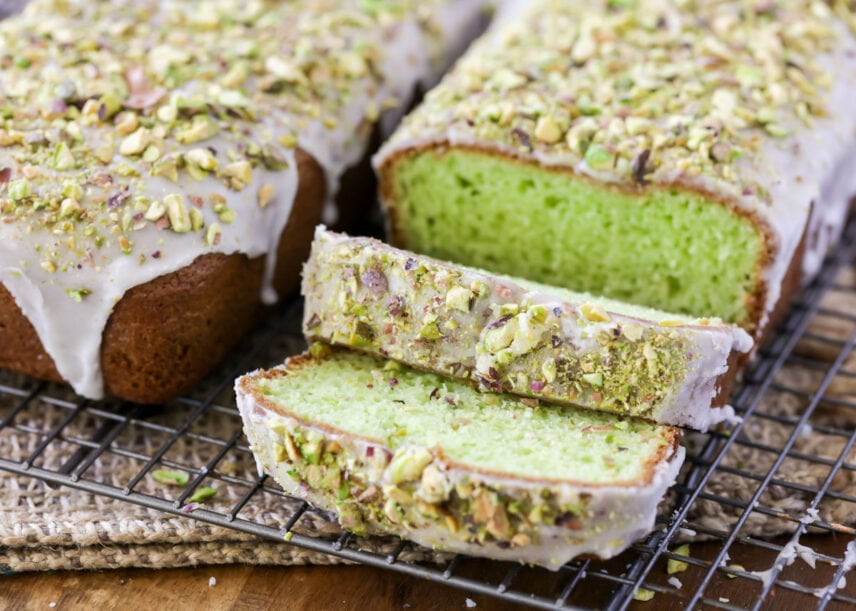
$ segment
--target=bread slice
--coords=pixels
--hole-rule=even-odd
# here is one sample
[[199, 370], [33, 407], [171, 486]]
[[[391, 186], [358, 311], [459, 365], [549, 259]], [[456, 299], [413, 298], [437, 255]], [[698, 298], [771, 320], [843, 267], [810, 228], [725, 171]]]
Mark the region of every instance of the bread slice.
[[308, 338], [355, 348], [407, 363], [414, 367], [475, 382], [484, 390], [501, 391], [603, 411], [643, 417], [661, 423], [686, 426], [705, 430], [720, 419], [725, 404], [740, 354], [748, 352], [753, 342], [744, 329], [715, 320], [699, 320], [489, 273], [402, 251], [368, 238], [353, 238], [318, 228], [303, 275], [304, 331]]
[[315, 344], [311, 353], [291, 358], [281, 367], [249, 374], [236, 381], [238, 404], [252, 449], [262, 468], [289, 492], [337, 515], [342, 527], [358, 534], [394, 534], [435, 549], [537, 564], [556, 569], [577, 555], [613, 556], [652, 529], [658, 504], [676, 477], [684, 456], [679, 429], [567, 407], [533, 407], [511, 395], [481, 394], [470, 386], [362, 353]]
[[94, 399], [107, 395], [142, 403], [166, 402], [198, 382], [279, 297], [294, 290], [325, 202], [336, 196], [339, 177], [368, 156], [372, 134], [402, 114], [414, 91], [432, 82], [481, 21], [481, 1], [435, 0], [389, 5], [343, 0], [185, 2], [181, 0], [67, 2], [58, 0], [31, 0], [23, 13], [0, 21], [0, 277], [0, 367], [71, 384], [78, 393]]
[[444, 259], [695, 316], [716, 316], [741, 325], [758, 339], [784, 309], [800, 281], [817, 273], [828, 247], [837, 240], [856, 189], [856, 107], [853, 103], [856, 12], [851, 3], [826, 4], [803, 0], [753, 4], [744, 0], [668, 2], [641, 0], [631, 2], [537, 0], [513, 3], [400, 128], [376, 158], [392, 244]]

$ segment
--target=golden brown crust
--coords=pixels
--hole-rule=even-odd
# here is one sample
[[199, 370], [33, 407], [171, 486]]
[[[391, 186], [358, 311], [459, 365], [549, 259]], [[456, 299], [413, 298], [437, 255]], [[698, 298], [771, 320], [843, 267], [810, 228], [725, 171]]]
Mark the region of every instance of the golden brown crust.
[[[212, 369], [239, 340], [256, 325], [263, 311], [259, 298], [264, 264], [262, 258], [250, 259], [244, 255], [207, 254], [197, 258], [191, 265], [131, 289], [116, 305], [103, 333], [101, 357], [106, 394], [125, 400], [150, 404], [166, 402], [187, 391]], [[325, 193], [323, 170], [311, 156], [299, 149], [296, 153], [299, 181], [293, 209], [280, 241], [273, 285], [282, 296], [291, 293], [298, 287], [301, 264], [308, 256], [314, 226], [320, 221]], [[6, 288], [0, 283], [0, 367], [50, 381], [62, 381], [52, 359], [45, 351], [34, 329]]]
[[792, 259], [782, 281], [780, 298], [773, 308], [768, 323], [755, 344], [760, 345], [772, 329], [784, 319], [790, 308], [790, 301], [796, 294], [803, 280], [803, 261], [809, 237], [808, 228], [812, 226], [812, 219], [816, 209], [816, 202], [811, 202], [807, 223]]
[[408, 248], [400, 226], [396, 207], [388, 205], [395, 200], [392, 177], [394, 165], [406, 157], [429, 151], [440, 157], [453, 149], [467, 151], [500, 158], [507, 161], [537, 168], [544, 171], [572, 175], [575, 179], [587, 181], [600, 187], [625, 194], [638, 195], [651, 188], [668, 187], [694, 194], [727, 207], [733, 213], [745, 218], [758, 229], [763, 239], [764, 247], [756, 263], [754, 289], [753, 293], [747, 296], [748, 323], [741, 325], [756, 339], [762, 330], [758, 327], [762, 317], [767, 288], [763, 273], [772, 262], [778, 246], [772, 228], [757, 214], [743, 208], [720, 194], [703, 189], [696, 185], [680, 181], [664, 184], [652, 183], [647, 186], [632, 187], [623, 185], [606, 184], [578, 173], [571, 167], [542, 165], [536, 160], [504, 151], [488, 145], [470, 144], [451, 144], [445, 140], [438, 140], [417, 145], [396, 151], [386, 158], [378, 169], [380, 193], [387, 219], [387, 229], [389, 240], [393, 245], [403, 248]]
[[748, 360], [750, 353], [741, 354], [733, 350], [727, 360], [727, 370], [717, 378], [715, 382], [716, 395], [712, 401], [711, 408], [716, 409], [723, 408], [728, 404], [731, 387], [738, 373], [742, 368], [743, 364]]
[[[238, 380], [236, 389], [239, 394], [252, 396], [255, 404], [260, 405], [265, 409], [278, 415], [292, 419], [304, 426], [320, 430], [328, 434], [338, 435], [386, 447], [385, 441], [361, 435], [357, 435], [334, 426], [309, 420], [271, 401], [256, 391], [253, 385], [257, 380], [278, 378], [298, 371], [313, 364], [316, 360], [308, 351], [288, 358], [283, 366], [275, 369], [257, 371], [246, 375]], [[458, 463], [445, 456], [440, 448], [431, 448], [432, 452], [439, 461], [449, 467], [457, 468], [488, 477], [509, 478], [527, 482], [546, 484], [567, 484], [590, 488], [613, 487], [636, 487], [650, 485], [656, 473], [657, 466], [676, 454], [681, 436], [681, 429], [660, 424], [661, 429], [666, 429], [666, 443], [644, 463], [644, 477], [639, 480], [614, 482], [607, 484], [594, 484], [587, 482], [577, 482], [566, 479], [536, 478], [487, 469], [480, 469]], [[343, 349], [331, 346], [330, 349], [335, 352]]]
[[0, 282], [0, 367], [49, 381], [61, 381], [52, 358], [47, 355], [35, 330], [27, 318], [23, 316], [19, 307], [4, 285]]

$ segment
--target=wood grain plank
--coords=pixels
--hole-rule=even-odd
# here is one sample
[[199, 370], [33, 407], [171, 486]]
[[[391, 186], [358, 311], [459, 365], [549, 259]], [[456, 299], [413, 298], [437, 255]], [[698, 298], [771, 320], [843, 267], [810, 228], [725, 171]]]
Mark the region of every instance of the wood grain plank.
[[[92, 609], [100, 611], [115, 611], [174, 609], [194, 609], [242, 611], [293, 609], [417, 609], [421, 610], [466, 609], [468, 598], [482, 609], [513, 611], [523, 607], [483, 596], [476, 596], [455, 588], [382, 570], [359, 566], [313, 567], [266, 567], [227, 566], [160, 570], [134, 569], [88, 572], [29, 573], [0, 578], [0, 608], [29, 611]], [[210, 577], [216, 578], [216, 586], [209, 586]]]

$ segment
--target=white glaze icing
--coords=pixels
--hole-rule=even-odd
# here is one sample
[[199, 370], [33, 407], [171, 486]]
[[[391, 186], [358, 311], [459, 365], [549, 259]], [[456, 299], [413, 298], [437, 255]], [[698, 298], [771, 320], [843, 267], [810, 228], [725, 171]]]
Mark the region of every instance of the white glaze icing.
[[[635, 541], [645, 536], [653, 528], [658, 505], [677, 477], [685, 456], [684, 447], [669, 450], [655, 466], [649, 480], [637, 486], [607, 485], [584, 485], [568, 482], [544, 482], [508, 475], [492, 476], [434, 460], [451, 484], [464, 479], [503, 490], [511, 499], [525, 492], [535, 495], [546, 487], [562, 501], [577, 503], [582, 495], [589, 495], [585, 515], [579, 517], [578, 529], [572, 530], [559, 526], [544, 524], [537, 527], [538, 534], [533, 543], [519, 547], [501, 547], [491, 542], [480, 544], [465, 541], [446, 528], [430, 525], [413, 528], [402, 526], [385, 529], [376, 525], [368, 525], [371, 534], [395, 534], [435, 550], [457, 552], [497, 559], [536, 564], [557, 571], [566, 563], [579, 555], [594, 555], [605, 559], [617, 555]], [[296, 419], [274, 411], [259, 402], [252, 392], [248, 392], [239, 378], [235, 387], [238, 405], [251, 446], [258, 462], [286, 491], [330, 512], [331, 516], [336, 514], [325, 495], [293, 480], [286, 472], [291, 469], [290, 462], [276, 460], [274, 448], [281, 440], [272, 429], [271, 424], [290, 430], [299, 423]], [[326, 439], [335, 440], [349, 456], [362, 457], [370, 455], [381, 457], [386, 450], [382, 445], [360, 438], [331, 432], [324, 428], [300, 422], [299, 427], [313, 429]], [[382, 484], [392, 482], [386, 461], [378, 460], [370, 464], [367, 474], [370, 483]]]
[[[129, 289], [189, 265], [200, 255], [213, 252], [266, 257], [262, 300], [271, 304], [278, 298], [271, 284], [278, 241], [290, 215], [299, 181], [293, 150], [281, 151], [288, 167], [283, 170], [254, 169], [252, 183], [241, 191], [224, 190], [221, 180], [209, 176], [198, 182], [183, 177], [178, 185], [143, 171], [142, 192], [154, 199], [170, 194], [207, 197], [211, 194], [225, 195], [228, 208], [238, 212], [235, 222], [224, 226], [219, 243], [207, 246], [199, 234], [157, 230], [153, 225], [133, 233], [134, 256], [123, 256], [115, 240], [69, 272], [54, 273], [41, 267], [39, 251], [52, 249], [59, 238], [46, 231], [27, 232], [17, 223], [0, 223], [0, 278], [34, 328], [60, 373], [80, 395], [98, 399], [104, 395], [100, 358], [102, 333], [114, 306]], [[377, 44], [382, 51], [378, 78], [370, 75], [354, 82], [352, 94], [337, 102], [335, 130], [298, 113], [286, 117], [277, 112], [262, 116], [252, 129], [278, 137], [296, 128], [298, 145], [320, 162], [326, 173], [329, 199], [336, 194], [341, 173], [365, 155], [372, 124], [365, 118], [370, 107], [381, 109], [393, 99], [402, 107], [418, 83], [431, 83], [456, 50], [475, 34], [485, 2], [478, 0], [448, 0], [425, 8], [437, 8], [434, 22], [439, 28], [439, 36], [418, 23], [422, 16], [408, 13], [385, 28], [362, 33], [361, 44]], [[67, 25], [58, 14], [51, 14], [50, 3], [34, 1], [24, 15], [45, 15], [45, 26], [60, 30]], [[214, 149], [222, 164], [228, 163], [224, 153], [235, 142], [216, 137], [201, 144]], [[276, 187], [274, 199], [263, 209], [256, 204], [256, 194], [266, 182]], [[23, 169], [5, 148], [0, 147], [0, 168], [10, 168], [15, 179]], [[179, 10], [192, 11], [194, 5], [161, 0], [158, 6], [162, 11]], [[15, 98], [17, 83], [0, 76], [0, 89]], [[210, 206], [200, 207], [206, 227], [219, 220]], [[190, 97], [195, 91], [196, 81], [190, 81], [171, 94]], [[83, 288], [91, 292], [77, 303], [67, 293]], [[97, 128], [83, 128], [86, 141], [98, 137]], [[114, 162], [135, 165], [135, 161], [115, 155]], [[319, 19], [324, 17], [323, 3], [318, 3]], [[171, 149], [177, 152], [195, 147], [190, 145]], [[146, 255], [145, 265], [139, 262], [137, 254]], [[212, 6], [199, 4], [198, 10], [209, 10]], [[57, 182], [67, 176], [55, 172]], [[122, 10], [122, 2], [115, 2], [117, 12]], [[60, 71], [58, 65], [44, 69]], [[345, 1], [341, 5], [359, 4]]]
[[812, 569], [816, 568], [817, 554], [813, 548], [801, 544], [796, 540], [790, 540], [782, 549], [769, 569], [762, 571], [751, 571], [750, 573], [759, 578], [764, 587], [767, 588], [777, 579], [784, 568], [793, 564], [798, 557], [807, 564]]
[[[847, 585], [847, 575], [852, 568], [856, 565], [856, 541], [852, 541], [848, 543], [845, 552], [845, 557], [843, 563], [842, 575], [837, 582], [822, 588], [815, 588], [812, 592], [813, 596], [821, 599], [828, 596], [834, 596], [837, 590], [845, 589]], [[798, 584], [790, 580], [783, 580], [787, 584], [797, 586], [793, 589], [797, 589], [803, 584]]]

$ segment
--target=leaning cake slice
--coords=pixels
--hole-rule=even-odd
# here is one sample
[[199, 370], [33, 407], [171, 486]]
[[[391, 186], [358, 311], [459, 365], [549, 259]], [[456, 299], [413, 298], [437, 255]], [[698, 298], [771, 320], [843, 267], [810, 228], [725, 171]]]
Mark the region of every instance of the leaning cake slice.
[[304, 268], [303, 292], [305, 296], [304, 331], [308, 338], [356, 348], [401, 361], [417, 368], [472, 381], [484, 390], [501, 391], [597, 410], [646, 418], [661, 423], [686, 426], [704, 430], [722, 418], [724, 404], [741, 354], [750, 351], [753, 341], [743, 329], [717, 320], [693, 319], [488, 273], [402, 251], [372, 239], [350, 237], [317, 228], [311, 256]]
[[281, 367], [244, 376], [236, 382], [238, 404], [253, 451], [261, 466], [289, 492], [336, 514], [343, 527], [358, 534], [394, 534], [436, 549], [537, 564], [556, 569], [579, 554], [612, 557], [652, 529], [658, 504], [674, 480], [683, 461], [679, 429], [566, 407], [532, 407], [512, 395], [481, 394], [470, 386], [361, 353], [315, 344], [311, 353], [291, 358]]

